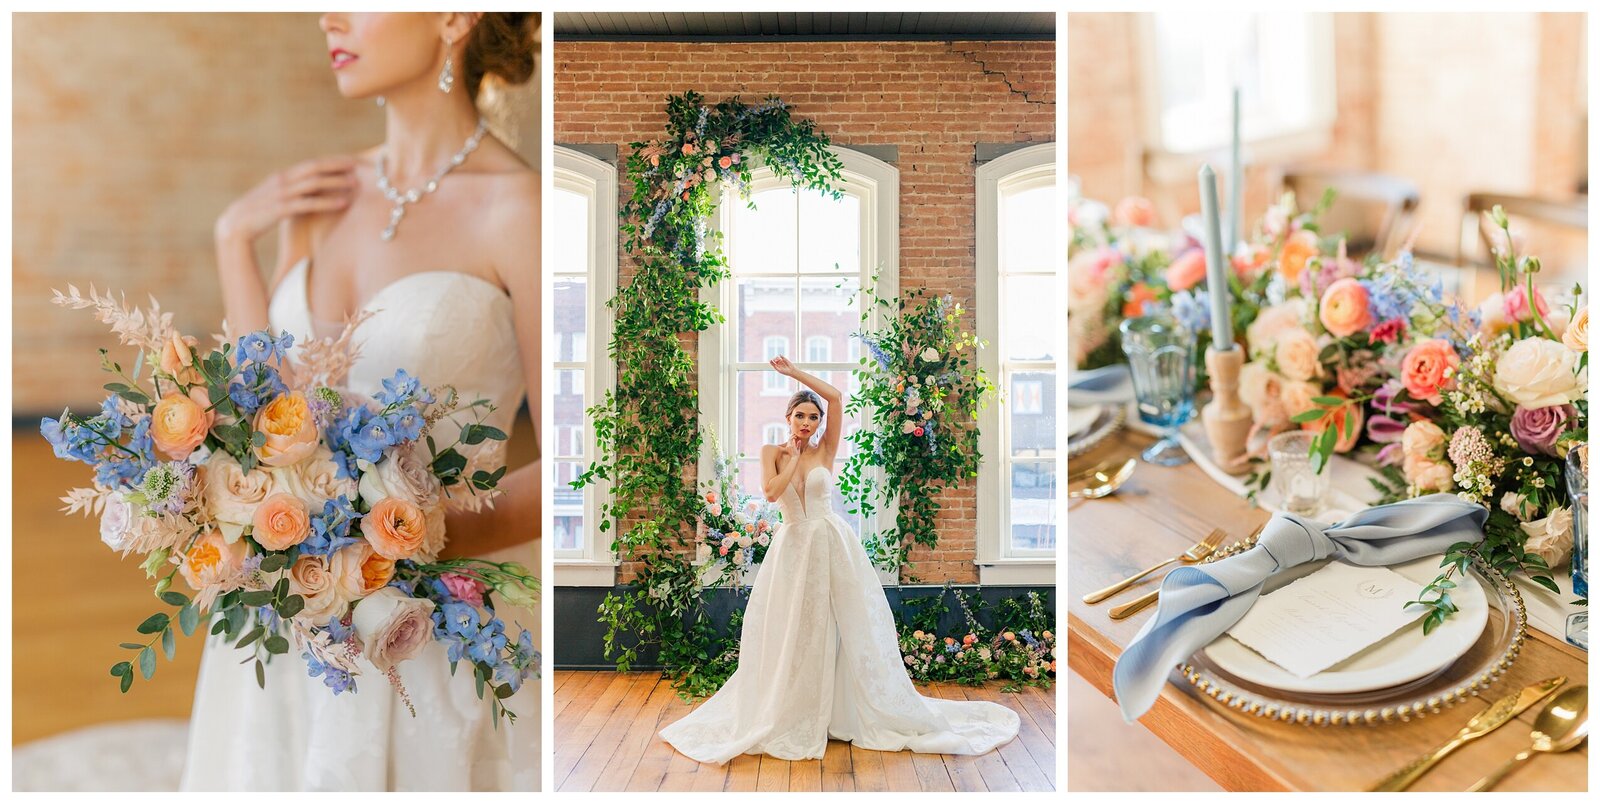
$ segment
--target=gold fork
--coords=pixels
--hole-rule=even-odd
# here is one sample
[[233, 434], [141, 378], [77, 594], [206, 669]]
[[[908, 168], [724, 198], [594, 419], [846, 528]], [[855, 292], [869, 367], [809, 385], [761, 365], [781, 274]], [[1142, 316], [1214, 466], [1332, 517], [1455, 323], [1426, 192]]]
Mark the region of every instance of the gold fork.
[[1191, 564], [1199, 561], [1210, 555], [1227, 536], [1226, 532], [1219, 528], [1214, 528], [1200, 541], [1181, 554], [1146, 569], [1137, 574], [1105, 588], [1084, 596], [1082, 601], [1092, 604], [1105, 600], [1164, 567], [1176, 562]]
[[[1118, 620], [1124, 619], [1156, 602], [1159, 598], [1159, 587], [1128, 603], [1112, 608], [1109, 613], [1110, 618]], [[1250, 544], [1262, 531], [1267, 523], [1263, 522], [1254, 529], [1244, 542], [1229, 549], [1237, 549], [1243, 544]], [[1214, 545], [1211, 552], [1215, 552]]]

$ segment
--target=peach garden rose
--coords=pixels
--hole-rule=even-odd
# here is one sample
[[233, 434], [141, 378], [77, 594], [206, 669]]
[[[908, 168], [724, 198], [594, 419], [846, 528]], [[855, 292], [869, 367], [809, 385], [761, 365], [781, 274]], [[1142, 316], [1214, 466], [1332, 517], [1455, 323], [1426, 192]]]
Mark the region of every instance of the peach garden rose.
[[398, 497], [389, 497], [373, 505], [371, 510], [360, 521], [361, 531], [376, 553], [392, 560], [411, 558], [422, 548], [427, 535], [427, 524], [424, 512], [417, 505]]
[[345, 596], [327, 559], [321, 556], [301, 555], [289, 568], [290, 593], [303, 597], [305, 607], [295, 616], [307, 622], [322, 623], [334, 616], [342, 615], [349, 601]]
[[334, 552], [330, 561], [330, 569], [344, 599], [352, 601], [366, 597], [385, 587], [394, 576], [395, 562], [376, 553], [368, 543], [359, 542]]
[[1315, 337], [1303, 329], [1291, 328], [1284, 330], [1279, 334], [1275, 349], [1275, 354], [1279, 372], [1288, 379], [1298, 381], [1305, 381], [1319, 375], [1321, 371], [1318, 346]]
[[291, 494], [280, 492], [267, 497], [256, 509], [252, 518], [252, 537], [265, 548], [276, 551], [285, 550], [302, 542], [311, 534], [310, 517], [307, 505], [303, 500]]
[[312, 455], [317, 449], [319, 438], [315, 420], [305, 396], [297, 392], [280, 396], [263, 406], [256, 414], [253, 427], [265, 435], [265, 442], [255, 449], [261, 464], [271, 467], [280, 467], [292, 465]]
[[179, 563], [179, 572], [194, 591], [201, 591], [206, 587], [225, 581], [239, 571], [248, 555], [248, 547], [242, 542], [228, 543], [217, 530], [208, 530], [200, 535], [184, 554]]
[[170, 392], [158, 402], [151, 413], [150, 434], [155, 445], [163, 453], [175, 460], [182, 460], [203, 443], [215, 419], [215, 413], [209, 410], [209, 401], [203, 388], [192, 388], [187, 395]]
[[218, 527], [229, 542], [237, 541], [245, 526], [251, 524], [255, 508], [276, 490], [274, 474], [260, 471], [245, 473], [237, 460], [223, 450], [212, 452], [200, 469], [204, 498]]

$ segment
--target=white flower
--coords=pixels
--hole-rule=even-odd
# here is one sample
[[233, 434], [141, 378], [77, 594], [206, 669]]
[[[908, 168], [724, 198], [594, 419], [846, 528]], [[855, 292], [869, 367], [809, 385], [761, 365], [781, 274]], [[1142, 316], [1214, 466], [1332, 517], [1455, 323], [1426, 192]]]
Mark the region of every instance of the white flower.
[[937, 362], [940, 358], [938, 351], [932, 347], [927, 347], [922, 352], [920, 356], [923, 361], [928, 362]]
[[125, 553], [131, 542], [135, 513], [134, 509], [120, 491], [107, 498], [100, 520], [100, 538], [111, 549]]
[[396, 664], [415, 655], [432, 640], [433, 623], [430, 616], [435, 606], [431, 600], [409, 597], [393, 587], [387, 586], [360, 601], [354, 608], [353, 625], [367, 659], [380, 671], [387, 671]]
[[738, 547], [742, 550], [750, 547], [754, 544], [754, 540], [750, 536], [740, 535], [736, 540]]
[[1517, 517], [1520, 521], [1536, 513], [1536, 509], [1521, 495], [1513, 491], [1507, 491], [1500, 500], [1500, 506], [1503, 511]]
[[359, 486], [361, 499], [370, 505], [392, 496], [398, 497], [414, 504], [426, 511], [439, 505], [441, 490], [438, 480], [432, 473], [427, 456], [413, 443], [410, 448], [396, 449], [375, 465], [363, 461], [358, 464], [362, 471]]
[[1554, 568], [1564, 564], [1571, 555], [1573, 537], [1572, 528], [1572, 514], [1570, 508], [1557, 508], [1547, 517], [1534, 521], [1522, 523], [1521, 528], [1529, 537], [1526, 544], [1526, 550], [1540, 556], [1550, 568]]
[[204, 488], [204, 497], [208, 511], [227, 541], [232, 543], [238, 540], [244, 527], [251, 523], [255, 509], [271, 494], [279, 491], [276, 473], [262, 470], [245, 473], [239, 463], [227, 452], [219, 450], [211, 455], [200, 470]]
[[289, 493], [305, 502], [312, 513], [320, 513], [325, 502], [343, 495], [354, 502], [357, 492], [357, 483], [351, 478], [339, 476], [339, 464], [335, 462], [331, 451], [324, 446], [319, 446], [317, 450], [304, 460], [290, 466], [271, 469], [274, 488]]
[[731, 556], [732, 562], [736, 565], [743, 566], [747, 562], [745, 550], [739, 550], [732, 553]]
[[1538, 408], [1571, 403], [1584, 398], [1587, 384], [1587, 370], [1576, 370], [1577, 354], [1559, 342], [1540, 337], [1529, 337], [1514, 343], [1499, 359], [1493, 381], [1495, 388], [1523, 407]]

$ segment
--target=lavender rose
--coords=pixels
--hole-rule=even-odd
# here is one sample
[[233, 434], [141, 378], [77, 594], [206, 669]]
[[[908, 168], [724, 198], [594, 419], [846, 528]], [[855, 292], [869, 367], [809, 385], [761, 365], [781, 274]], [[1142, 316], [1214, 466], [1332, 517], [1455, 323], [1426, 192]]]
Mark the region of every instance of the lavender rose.
[[353, 625], [366, 657], [378, 670], [386, 672], [400, 662], [413, 657], [432, 639], [433, 622], [430, 616], [435, 606], [431, 600], [409, 597], [393, 587], [384, 587], [360, 601], [354, 608]]
[[1576, 409], [1570, 405], [1553, 405], [1533, 408], [1518, 406], [1510, 419], [1510, 432], [1522, 449], [1528, 452], [1555, 455], [1555, 444], [1559, 437], [1573, 426], [1576, 419]]

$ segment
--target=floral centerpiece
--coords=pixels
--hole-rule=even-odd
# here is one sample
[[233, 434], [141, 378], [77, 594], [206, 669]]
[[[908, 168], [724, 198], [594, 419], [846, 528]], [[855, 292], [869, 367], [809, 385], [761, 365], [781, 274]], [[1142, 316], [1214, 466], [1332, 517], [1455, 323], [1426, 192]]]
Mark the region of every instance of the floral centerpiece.
[[740, 582], [739, 569], [752, 567], [762, 561], [781, 520], [781, 516], [776, 507], [756, 496], [739, 492], [735, 475], [735, 459], [720, 452], [713, 439], [713, 475], [711, 481], [702, 484], [703, 507], [701, 517], [701, 531], [703, 542], [712, 554], [714, 561], [722, 562], [725, 574], [731, 575], [736, 585]]
[[[936, 597], [912, 598], [906, 602], [910, 614], [898, 623], [899, 645], [908, 674], [916, 681], [940, 681], [979, 685], [991, 680], [1005, 679], [1007, 692], [1021, 686], [1051, 686], [1056, 673], [1056, 639], [1051, 611], [1037, 591], [1001, 602], [993, 618], [993, 627], [985, 627], [977, 615], [984, 602], [947, 585]], [[962, 626], [955, 634], [939, 637], [939, 622], [950, 610], [945, 598], [953, 598], [961, 613]]]
[[[176, 611], [154, 613], [136, 628], [149, 641], [122, 643], [134, 656], [110, 668], [125, 693], [133, 683], [135, 666], [145, 679], [154, 675], [157, 645], [170, 661], [175, 652], [175, 629], [191, 635], [209, 617], [210, 633], [253, 655], [258, 683], [265, 687], [264, 663], [295, 649], [334, 695], [356, 691], [363, 656], [406, 698], [395, 666], [418, 655], [430, 640], [444, 644], [452, 668], [462, 659], [472, 665], [480, 698], [487, 697], [497, 716], [514, 717], [501, 703], [539, 670], [531, 633], [509, 634], [488, 592], [531, 611], [538, 585], [533, 575], [518, 564], [443, 558], [446, 510], [474, 510], [491, 503], [505, 469], [500, 458], [505, 433], [483, 422], [492, 407], [483, 399], [462, 405], [453, 388], [430, 389], [401, 369], [370, 397], [339, 388], [358, 351], [350, 344], [360, 316], [339, 337], [296, 346], [291, 336], [257, 332], [203, 351], [197, 339], [180, 334], [153, 299], [148, 309], [131, 308], [111, 295], [70, 289], [53, 303], [92, 312], [139, 355], [129, 371], [101, 350], [101, 368], [116, 377], [97, 413], [44, 418], [40, 430], [59, 458], [93, 466], [95, 483], [64, 496], [67, 512], [99, 516], [102, 541], [122, 555], [139, 554], [156, 596]], [[177, 575], [195, 592], [191, 597], [171, 588]]]

